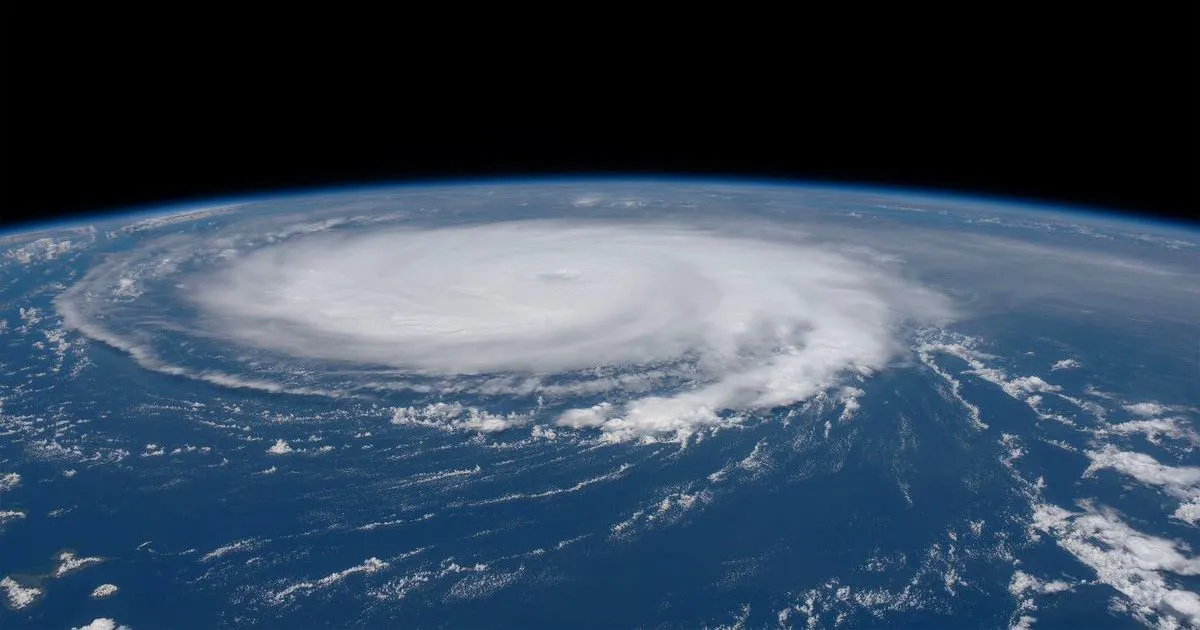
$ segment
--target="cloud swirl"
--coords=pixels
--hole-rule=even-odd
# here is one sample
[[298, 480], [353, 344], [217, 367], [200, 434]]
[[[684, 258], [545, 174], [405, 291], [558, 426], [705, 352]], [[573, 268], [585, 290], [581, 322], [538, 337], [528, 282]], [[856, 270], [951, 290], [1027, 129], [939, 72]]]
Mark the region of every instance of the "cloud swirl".
[[950, 311], [946, 299], [862, 259], [817, 244], [729, 235], [682, 226], [590, 223], [567, 221], [526, 221], [419, 230], [393, 229], [318, 235], [261, 248], [192, 280], [188, 292], [210, 334], [240, 344], [301, 358], [386, 367], [418, 375], [443, 377], [514, 374], [537, 376], [579, 372], [601, 367], [664, 375], [676, 385], [669, 391], [616, 405], [568, 411], [558, 421], [575, 428], [596, 426], [622, 434], [679, 430], [716, 421], [723, 410], [749, 410], [784, 405], [812, 396], [848, 369], [864, 373], [883, 367], [897, 349], [896, 335], [902, 322], [946, 317]]

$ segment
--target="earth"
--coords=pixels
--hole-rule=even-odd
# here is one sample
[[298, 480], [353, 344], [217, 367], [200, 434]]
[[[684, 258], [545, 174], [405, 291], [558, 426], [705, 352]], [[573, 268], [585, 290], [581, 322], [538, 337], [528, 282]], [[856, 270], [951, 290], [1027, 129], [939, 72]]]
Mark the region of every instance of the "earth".
[[719, 181], [582, 179], [391, 187], [266, 196], [111, 215], [0, 236], [0, 625], [5, 628], [504, 627], [594, 628], [1200, 627], [1200, 232], [1113, 214], [923, 192]]

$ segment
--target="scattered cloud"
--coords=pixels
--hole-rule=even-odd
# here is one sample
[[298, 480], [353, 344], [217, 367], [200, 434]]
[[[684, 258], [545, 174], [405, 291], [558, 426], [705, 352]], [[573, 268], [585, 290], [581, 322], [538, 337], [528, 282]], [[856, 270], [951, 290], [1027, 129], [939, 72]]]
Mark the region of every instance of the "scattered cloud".
[[1186, 556], [1183, 551], [1187, 546], [1170, 540], [1138, 532], [1121, 520], [1113, 510], [1096, 507], [1085, 501], [1082, 512], [1071, 512], [1052, 505], [1042, 504], [1035, 506], [1032, 528], [1054, 535], [1057, 544], [1096, 572], [1098, 580], [1113, 587], [1129, 599], [1137, 616], [1155, 624], [1168, 622], [1173, 618], [1179, 618], [1194, 626], [1200, 624], [1200, 596], [1177, 585], [1169, 578], [1170, 574], [1189, 576], [1200, 575], [1200, 558]]
[[1009, 626], [1011, 630], [1027, 630], [1033, 627], [1037, 617], [1027, 614], [1036, 611], [1038, 607], [1034, 595], [1040, 595], [1055, 594], [1071, 590], [1072, 586], [1068, 582], [1061, 580], [1043, 580], [1028, 574], [1020, 570], [1016, 570], [1010, 580], [1009, 591], [1018, 602], [1018, 607]]
[[295, 583], [270, 595], [270, 600], [274, 603], [281, 603], [298, 594], [329, 587], [340, 582], [350, 575], [357, 574], [373, 574], [390, 567], [389, 563], [374, 557], [370, 557], [361, 564], [328, 575], [318, 580]]
[[247, 538], [224, 545], [204, 554], [199, 561], [202, 562], [207, 562], [235, 552], [243, 552], [255, 550], [261, 546], [263, 541], [257, 538]]

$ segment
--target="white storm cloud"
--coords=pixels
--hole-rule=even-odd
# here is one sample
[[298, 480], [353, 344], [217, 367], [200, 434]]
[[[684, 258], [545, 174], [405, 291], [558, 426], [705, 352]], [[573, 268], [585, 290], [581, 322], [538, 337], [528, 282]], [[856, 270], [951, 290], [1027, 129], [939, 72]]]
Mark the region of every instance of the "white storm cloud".
[[[940, 320], [951, 315], [947, 299], [866, 260], [815, 243], [729, 235], [680, 227], [546, 221], [492, 224], [427, 230], [387, 230], [348, 234], [319, 234], [256, 250], [213, 273], [193, 280], [187, 294], [201, 310], [208, 334], [284, 355], [356, 365], [379, 365], [413, 375], [447, 378], [499, 374], [581, 374], [602, 366], [687, 382], [658, 395], [611, 402], [611, 407], [567, 412], [560, 422], [573, 427], [595, 426], [619, 435], [688, 430], [718, 421], [721, 413], [786, 405], [820, 393], [846, 371], [868, 374], [883, 367], [901, 347], [896, 336], [902, 322]], [[481, 424], [485, 430], [512, 424], [504, 421]]]

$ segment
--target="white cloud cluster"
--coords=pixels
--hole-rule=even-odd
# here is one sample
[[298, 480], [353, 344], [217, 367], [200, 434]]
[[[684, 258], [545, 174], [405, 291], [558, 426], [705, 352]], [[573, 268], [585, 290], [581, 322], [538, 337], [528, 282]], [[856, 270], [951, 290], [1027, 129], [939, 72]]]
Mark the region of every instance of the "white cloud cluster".
[[110, 597], [114, 595], [119, 591], [119, 587], [117, 585], [106, 583], [98, 586], [92, 591], [91, 596], [94, 599], [101, 599]]
[[1100, 469], [1109, 468], [1130, 476], [1144, 483], [1161, 487], [1173, 494], [1186, 494], [1188, 489], [1200, 485], [1200, 467], [1175, 467], [1162, 464], [1147, 454], [1120, 450], [1112, 445], [1105, 445], [1100, 451], [1086, 451], [1091, 462], [1085, 474], [1091, 474]]
[[0, 589], [4, 590], [8, 606], [13, 609], [19, 610], [33, 604], [44, 592], [42, 589], [31, 586], [24, 586], [10, 577], [4, 577], [0, 582]]
[[466, 431], [482, 433], [492, 433], [527, 424], [530, 420], [528, 416], [516, 413], [501, 414], [493, 413], [474, 407], [466, 406], [456, 403], [445, 403], [439, 402], [420, 407], [402, 407], [393, 409], [392, 424], [418, 426], [449, 431]]
[[[389, 581], [380, 587], [369, 590], [367, 594], [379, 600], [392, 601], [403, 599], [415, 589], [425, 586], [437, 580], [462, 574], [481, 574], [490, 570], [489, 564], [477, 563], [473, 565], [460, 565], [451, 558], [441, 561], [438, 569], [422, 569]], [[420, 552], [421, 548], [401, 555], [395, 559], [400, 560]]]
[[24, 265], [36, 262], [41, 262], [57, 259], [69, 253], [74, 249], [80, 249], [80, 245], [85, 247], [90, 243], [86, 242], [79, 243], [73, 248], [71, 240], [44, 237], [3, 252], [2, 258], [11, 261]]
[[1010, 630], [1032, 630], [1037, 619], [1029, 615], [1021, 615], [1016, 621], [1009, 626]]
[[0, 491], [8, 491], [13, 489], [20, 485], [21, 479], [22, 479], [20, 473], [4, 473], [0, 474]]
[[1094, 474], [1097, 470], [1109, 468], [1135, 479], [1144, 484], [1160, 487], [1166, 493], [1181, 500], [1182, 504], [1173, 516], [1190, 523], [1197, 524], [1197, 515], [1193, 509], [1192, 505], [1200, 505], [1200, 467], [1175, 467], [1162, 464], [1147, 454], [1120, 450], [1113, 445], [1105, 445], [1101, 450], [1085, 452], [1091, 462], [1085, 472], [1085, 476]]
[[1019, 397], [1020, 394], [1038, 392], [1059, 392], [1063, 389], [1059, 386], [1048, 383], [1039, 377], [1035, 376], [1014, 377], [1005, 384], [1005, 391], [1014, 397]]
[[1193, 626], [1200, 625], [1200, 595], [1169, 583], [1166, 573], [1188, 576], [1200, 575], [1200, 558], [1186, 556], [1181, 550], [1187, 547], [1170, 540], [1138, 532], [1119, 519], [1114, 512], [1083, 503], [1083, 513], [1073, 513], [1053, 505], [1035, 505], [1033, 528], [1055, 535], [1058, 545], [1095, 571], [1099, 581], [1111, 586], [1128, 598], [1134, 607], [1134, 612], [1143, 619], [1154, 620], [1164, 627], [1178, 627], [1177, 619]]
[[57, 579], [69, 574], [91, 565], [102, 563], [105, 558], [95, 557], [80, 557], [71, 552], [61, 552], [58, 557], [59, 563], [55, 570], [54, 575]]
[[1071, 590], [1071, 585], [1063, 580], [1057, 580], [1045, 581], [1020, 570], [1016, 570], [1010, 580], [1009, 591], [1018, 601], [1018, 607], [1010, 624], [1010, 630], [1030, 630], [1038, 619], [1030, 614], [1038, 609], [1037, 603], [1031, 595], [1040, 594], [1053, 594]]
[[1169, 407], [1153, 402], [1143, 402], [1141, 403], [1127, 404], [1123, 406], [1125, 410], [1135, 415], [1148, 418], [1156, 417], [1164, 414], [1170, 410]]
[[446, 603], [478, 600], [494, 596], [496, 593], [517, 583], [525, 572], [524, 566], [520, 566], [516, 570], [503, 572], [470, 572], [451, 587], [444, 598]]
[[1196, 496], [1184, 502], [1173, 512], [1171, 517], [1194, 525], [1200, 525], [1200, 496]]
[[851, 387], [844, 387], [838, 395], [838, 399], [843, 405], [843, 409], [839, 417], [839, 422], [847, 422], [851, 420], [861, 408], [860, 397], [865, 395], [865, 391], [859, 388]]
[[1076, 359], [1064, 359], [1055, 362], [1050, 369], [1053, 371], [1072, 369], [1080, 367], [1081, 365]]
[[360, 573], [365, 574], [373, 574], [390, 567], [389, 563], [374, 557], [370, 557], [361, 564], [328, 575], [318, 580], [310, 582], [302, 582], [291, 585], [277, 592], [271, 594], [270, 598], [273, 603], [281, 603], [298, 593], [330, 587], [351, 575]]
[[923, 330], [916, 349], [922, 362], [951, 386], [951, 395], [967, 408], [973, 423], [980, 428], [988, 428], [981, 420], [978, 406], [965, 399], [961, 393], [961, 383], [948, 371], [934, 362], [934, 356], [939, 354], [953, 356], [967, 363], [970, 368], [963, 372], [999, 386], [1007, 395], [1026, 404], [1042, 419], [1050, 419], [1074, 426], [1074, 421], [1060, 414], [1044, 412], [1040, 407], [1044, 399], [1042, 394], [1052, 394], [1083, 408], [1088, 408], [1089, 404], [1077, 398], [1063, 394], [1063, 387], [1046, 381], [1037, 375], [1011, 377], [1002, 369], [989, 365], [988, 361], [997, 358], [977, 349], [978, 339], [973, 337], [937, 329]]
[[273, 455], [283, 455], [293, 453], [294, 449], [286, 440], [278, 439], [272, 446], [267, 449], [267, 453]]
[[1009, 592], [1018, 598], [1028, 592], [1047, 594], [1063, 592], [1071, 589], [1071, 585], [1063, 580], [1054, 580], [1046, 581], [1019, 570], [1016, 570], [1010, 581]]
[[1195, 445], [1200, 445], [1200, 436], [1179, 418], [1160, 418], [1145, 419], [1129, 421], [1111, 425], [1097, 431], [1098, 435], [1113, 433], [1125, 435], [1137, 433], [1143, 434], [1150, 443], [1159, 444], [1164, 436], [1176, 440], [1183, 440]]

